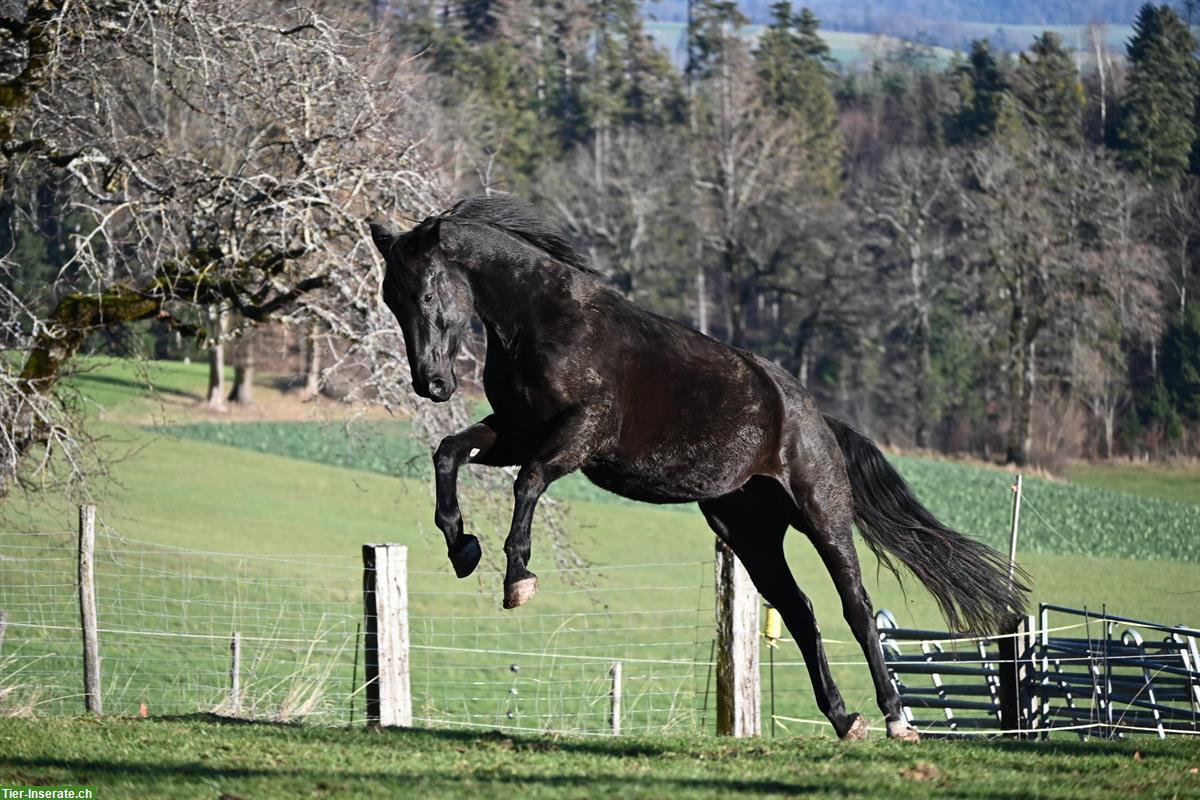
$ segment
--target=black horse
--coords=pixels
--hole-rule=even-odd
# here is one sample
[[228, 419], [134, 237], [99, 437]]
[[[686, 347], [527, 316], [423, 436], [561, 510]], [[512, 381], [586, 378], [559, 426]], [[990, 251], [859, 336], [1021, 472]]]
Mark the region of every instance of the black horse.
[[535, 596], [537, 579], [529, 570], [532, 516], [548, 484], [578, 469], [600, 487], [633, 499], [656, 503], [697, 502], [709, 525], [741, 560], [764, 598], [778, 609], [803, 653], [819, 705], [841, 738], [864, 738], [867, 726], [860, 714], [848, 714], [829, 669], [811, 603], [793, 579], [784, 557], [783, 538], [790, 525], [807, 534], [833, 577], [850, 627], [865, 653], [889, 736], [916, 741], [918, 733], [904, 721], [899, 696], [889, 680], [851, 533], [855, 521], [871, 549], [893, 570], [891, 554], [912, 571], [934, 595], [953, 630], [991, 633], [1005, 628], [1023, 609], [1025, 587], [1008, 579], [1008, 560], [994, 550], [942, 525], [923, 507], [874, 444], [850, 425], [821, 413], [804, 387], [781, 367], [754, 354], [731, 347], [635, 305], [615, 290], [525, 203], [509, 198], [469, 198], [399, 236], [372, 222], [372, 238], [387, 262], [382, 297], [402, 326], [415, 392], [438, 403], [447, 400], [457, 388], [452, 362], [475, 314], [488, 334], [484, 386], [494, 414], [441, 442], [436, 452], [436, 524], [444, 533], [451, 562], [460, 578], [471, 574], [482, 555], [477, 538], [464, 532], [456, 494], [457, 472], [461, 464], [519, 465], [512, 522], [504, 548], [507, 559], [503, 607], [516, 608]]

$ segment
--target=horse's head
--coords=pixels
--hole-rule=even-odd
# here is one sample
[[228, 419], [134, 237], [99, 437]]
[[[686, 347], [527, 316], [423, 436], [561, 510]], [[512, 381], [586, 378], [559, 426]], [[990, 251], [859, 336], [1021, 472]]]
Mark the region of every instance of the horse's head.
[[453, 364], [462, 338], [469, 326], [473, 313], [473, 295], [465, 274], [448, 259], [440, 243], [440, 220], [427, 220], [412, 231], [397, 235], [375, 221], [370, 223], [372, 238], [385, 259], [386, 267], [382, 290], [383, 298], [402, 328], [415, 392], [419, 395], [441, 403], [448, 400], [457, 387]]

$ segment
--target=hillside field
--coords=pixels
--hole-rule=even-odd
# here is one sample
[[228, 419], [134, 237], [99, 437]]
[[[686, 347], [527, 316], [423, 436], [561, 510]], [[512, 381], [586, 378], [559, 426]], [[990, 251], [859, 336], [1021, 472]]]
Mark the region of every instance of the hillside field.
[[[635, 732], [711, 730], [706, 663], [712, 636], [712, 536], [694, 507], [653, 507], [618, 500], [575, 478], [557, 489], [574, 549], [590, 566], [581, 572], [558, 572], [546, 536], [535, 529], [533, 566], [544, 588], [532, 604], [514, 612], [500, 611], [500, 532], [507, 526], [508, 498], [464, 498], [464, 513], [484, 539], [485, 563], [471, 580], [455, 581], [432, 518], [426, 459], [402, 420], [372, 418], [349, 430], [319, 410], [290, 409], [281, 422], [260, 416], [288, 404], [264, 378], [261, 409], [239, 422], [198, 410], [204, 365], [158, 364], [144, 375], [119, 362], [99, 364], [75, 383], [95, 403], [93, 428], [118, 455], [112, 487], [99, 501], [103, 561], [97, 577], [103, 624], [115, 630], [151, 630], [153, 635], [106, 635], [106, 707], [111, 713], [136, 714], [144, 701], [152, 715], [205, 713], [219, 706], [225, 691], [230, 630], [262, 638], [250, 692], [254, 715], [342, 725], [354, 692], [355, 622], [361, 618], [359, 548], [365, 542], [392, 541], [409, 545], [414, 639], [414, 690], [430, 723], [581, 730], [604, 729], [609, 659], [639, 665], [627, 671], [627, 728]], [[1151, 620], [1197, 624], [1193, 587], [1200, 584], [1200, 556], [1192, 543], [1200, 507], [1056, 482], [1030, 480], [1019, 558], [1034, 578], [1032, 600], [1100, 609]], [[11, 711], [34, 693], [33, 713], [68, 714], [77, 710], [77, 611], [71, 596], [49, 597], [41, 587], [71, 585], [74, 510], [10, 505], [0, 538], [0, 555], [25, 542], [18, 531], [64, 531], [39, 541], [31, 562], [0, 560], [0, 602], [14, 621], [53, 626], [39, 635], [11, 626], [3, 655], [24, 667], [0, 673]], [[998, 546], [1006, 546], [1012, 475], [999, 470], [899, 456], [895, 462], [936, 512]], [[803, 537], [795, 533], [788, 542], [788, 560], [820, 619], [836, 677], [851, 708], [877, 715], [866, 669], [846, 627], [831, 579]], [[941, 628], [932, 599], [910, 580], [902, 587], [862, 549], [865, 580], [877, 608], [891, 609], [904, 626]], [[820, 720], [798, 652], [787, 643], [776, 653], [776, 711], [784, 717]], [[777, 732], [829, 735], [827, 724], [789, 723]], [[326, 649], [285, 643], [306, 636]], [[147, 383], [160, 387], [159, 399], [147, 398]]]

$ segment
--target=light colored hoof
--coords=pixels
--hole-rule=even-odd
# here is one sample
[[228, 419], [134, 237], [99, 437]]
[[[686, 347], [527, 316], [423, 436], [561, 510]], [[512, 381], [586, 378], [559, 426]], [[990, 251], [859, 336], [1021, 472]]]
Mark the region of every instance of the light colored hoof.
[[536, 577], [529, 577], [511, 584], [505, 584], [504, 591], [503, 609], [513, 609], [525, 604], [537, 594], [539, 586]]
[[916, 728], [903, 721], [893, 721], [888, 723], [887, 730], [888, 737], [894, 739], [905, 742], [915, 743], [920, 741], [920, 736]]
[[868, 736], [868, 726], [865, 718], [858, 713], [851, 715], [851, 724], [848, 730], [840, 737], [844, 741], [865, 740]]

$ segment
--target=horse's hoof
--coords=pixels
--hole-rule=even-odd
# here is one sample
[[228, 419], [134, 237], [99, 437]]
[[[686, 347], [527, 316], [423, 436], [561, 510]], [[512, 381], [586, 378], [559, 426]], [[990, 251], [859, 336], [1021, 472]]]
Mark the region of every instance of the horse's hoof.
[[901, 720], [897, 721], [890, 721], [887, 725], [887, 733], [888, 737], [902, 742], [915, 743], [920, 741], [920, 736], [916, 728], [912, 726], [905, 721]]
[[451, 562], [458, 578], [464, 578], [472, 574], [481, 559], [481, 548], [477, 537], [469, 534], [460, 534], [456, 542], [455, 548], [448, 553]]
[[503, 609], [514, 609], [526, 603], [535, 596], [539, 588], [536, 576], [532, 576], [509, 584], [505, 584], [504, 591]]
[[868, 736], [868, 728], [866, 720], [861, 714], [855, 713], [850, 716], [851, 723], [846, 732], [839, 737], [844, 741], [865, 740]]

